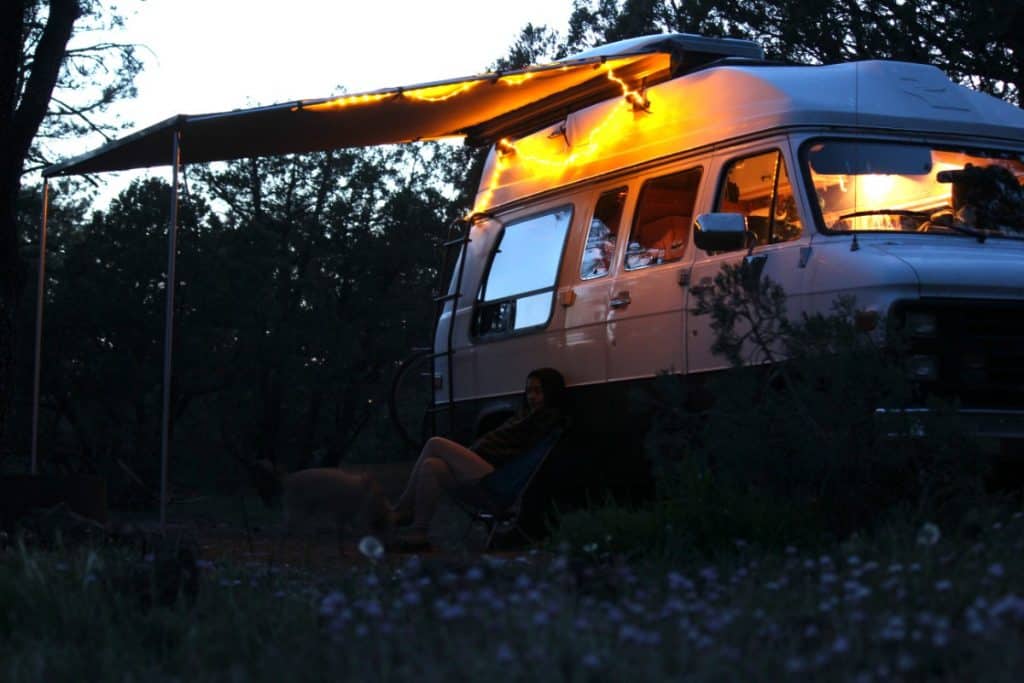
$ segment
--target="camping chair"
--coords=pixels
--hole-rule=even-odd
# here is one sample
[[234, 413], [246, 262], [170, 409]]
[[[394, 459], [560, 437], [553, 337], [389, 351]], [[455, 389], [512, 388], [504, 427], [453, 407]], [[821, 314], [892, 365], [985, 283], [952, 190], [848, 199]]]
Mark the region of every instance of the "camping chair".
[[523, 496], [537, 473], [561, 438], [566, 428], [564, 425], [555, 428], [539, 442], [516, 458], [477, 481], [459, 484], [451, 491], [452, 499], [471, 517], [464, 536], [464, 542], [478, 522], [486, 526], [487, 534], [483, 550], [488, 550], [496, 533], [500, 530], [504, 533], [516, 530], [528, 541], [533, 542], [520, 525], [520, 517]]

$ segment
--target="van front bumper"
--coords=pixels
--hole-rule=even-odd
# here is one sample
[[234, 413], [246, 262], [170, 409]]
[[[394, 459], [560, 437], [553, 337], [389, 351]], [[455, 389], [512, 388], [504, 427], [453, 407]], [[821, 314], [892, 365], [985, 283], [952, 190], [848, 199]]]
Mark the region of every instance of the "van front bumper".
[[[964, 433], [980, 437], [1024, 439], [1024, 410], [1000, 409], [974, 409], [968, 408], [954, 411], [950, 417], [955, 417]], [[889, 438], [910, 437], [919, 437], [924, 435], [925, 425], [929, 419], [943, 416], [943, 414], [928, 408], [888, 409], [880, 408], [875, 410], [875, 419]]]

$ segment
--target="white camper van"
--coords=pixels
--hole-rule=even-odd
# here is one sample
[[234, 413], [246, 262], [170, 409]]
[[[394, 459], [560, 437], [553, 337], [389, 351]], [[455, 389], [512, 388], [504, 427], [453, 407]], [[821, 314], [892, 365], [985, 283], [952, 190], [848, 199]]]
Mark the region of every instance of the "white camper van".
[[[852, 295], [867, 321], [900, 314], [913, 335], [916, 378], [937, 392], [956, 395], [978, 432], [999, 437], [1024, 437], [1024, 158], [1024, 110], [955, 84], [933, 66], [875, 60], [823, 66], [790, 66], [763, 62], [757, 45], [743, 41], [657, 36], [714, 56], [651, 88], [622, 88], [622, 95], [570, 111], [537, 131], [501, 139], [491, 148], [447, 296], [443, 296], [433, 347], [436, 411], [454, 418], [440, 427], [465, 439], [514, 411], [527, 371], [545, 365], [561, 370], [591, 430], [627, 436], [637, 428], [623, 389], [666, 371], [697, 379], [728, 366], [711, 351], [710, 320], [690, 313], [697, 288], [707, 286], [723, 264], [749, 259], [786, 290], [790, 313], [827, 311], [839, 295]], [[577, 57], [628, 54], [655, 37], [617, 43]]]

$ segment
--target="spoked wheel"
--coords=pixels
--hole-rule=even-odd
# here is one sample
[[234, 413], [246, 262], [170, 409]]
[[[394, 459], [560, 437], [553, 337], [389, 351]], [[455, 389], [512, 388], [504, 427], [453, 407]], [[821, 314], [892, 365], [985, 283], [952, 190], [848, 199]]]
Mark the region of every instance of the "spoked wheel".
[[[415, 382], [410, 380], [419, 377], [424, 368], [429, 368], [429, 363], [432, 352], [429, 348], [414, 352], [401, 363], [392, 381], [389, 397], [389, 414], [395, 428], [403, 442], [412, 450], [417, 451], [421, 449], [425, 439], [427, 413], [426, 408], [430, 403], [429, 394], [425, 399], [414, 431], [409, 428], [410, 419], [408, 408], [403, 411], [399, 404], [399, 397], [412, 390]], [[430, 386], [432, 392], [432, 384], [428, 385], [424, 382], [421, 386]]]

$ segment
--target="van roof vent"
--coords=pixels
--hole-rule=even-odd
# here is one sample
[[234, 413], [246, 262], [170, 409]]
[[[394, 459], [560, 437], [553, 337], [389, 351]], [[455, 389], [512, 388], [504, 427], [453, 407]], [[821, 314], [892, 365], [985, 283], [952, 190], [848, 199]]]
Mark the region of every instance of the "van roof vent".
[[728, 57], [734, 57], [759, 61], [764, 60], [764, 52], [762, 47], [754, 41], [730, 38], [716, 38], [684, 33], [671, 33], [638, 37], [595, 47], [562, 60], [567, 61], [593, 57], [617, 57], [658, 52], [670, 54], [672, 58], [672, 64], [670, 78], [674, 78], [690, 71], [696, 70], [711, 62]]

